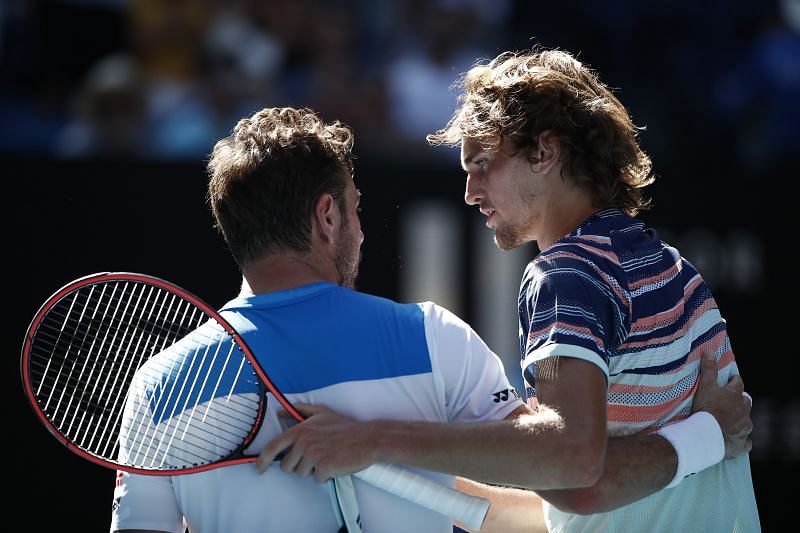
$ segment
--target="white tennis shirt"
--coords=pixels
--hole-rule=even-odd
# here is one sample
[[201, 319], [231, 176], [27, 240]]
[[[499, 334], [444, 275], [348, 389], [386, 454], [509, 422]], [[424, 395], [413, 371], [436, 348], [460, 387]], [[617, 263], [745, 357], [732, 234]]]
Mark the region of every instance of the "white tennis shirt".
[[[357, 420], [387, 419], [469, 423], [503, 419], [522, 404], [507, 378], [502, 363], [470, 326], [447, 310], [433, 303], [401, 304], [327, 283], [317, 283], [289, 290], [234, 299], [224, 307], [224, 313], [238, 329], [270, 377], [290, 401], [325, 405]], [[187, 526], [191, 533], [334, 532], [338, 529], [327, 486], [280, 470], [277, 462], [260, 476], [252, 463], [247, 463], [181, 476], [152, 476], [118, 473], [110, 528], [183, 532]], [[364, 532], [452, 532], [452, 520], [353, 478]], [[269, 413], [248, 453], [255, 454], [280, 431], [276, 402], [270, 402]], [[452, 487], [453, 476], [417, 470], [421, 474]]]

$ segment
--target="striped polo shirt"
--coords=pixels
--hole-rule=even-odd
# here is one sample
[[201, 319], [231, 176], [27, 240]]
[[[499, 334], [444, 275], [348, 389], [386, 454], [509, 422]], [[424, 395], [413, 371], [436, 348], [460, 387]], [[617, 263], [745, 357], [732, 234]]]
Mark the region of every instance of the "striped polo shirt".
[[[738, 372], [724, 321], [709, 288], [694, 266], [640, 221], [612, 208], [592, 214], [581, 226], [543, 251], [526, 268], [521, 285], [519, 300], [521, 362], [528, 398], [535, 397], [536, 363], [552, 356], [580, 358], [599, 366], [608, 382], [608, 431], [613, 437], [654, 430], [689, 416], [698, 381], [700, 359], [706, 350], [717, 354], [720, 385]], [[760, 531], [747, 454], [733, 460], [726, 460], [682, 482], [678, 487], [662, 491], [609, 513], [581, 516], [561, 512], [547, 505], [546, 513], [554, 531], [632, 531], [636, 530], [705, 531]]]

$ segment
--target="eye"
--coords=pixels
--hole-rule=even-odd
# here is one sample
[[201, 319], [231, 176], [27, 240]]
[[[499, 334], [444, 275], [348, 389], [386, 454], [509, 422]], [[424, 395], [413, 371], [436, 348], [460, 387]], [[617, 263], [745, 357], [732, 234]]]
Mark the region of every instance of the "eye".
[[488, 160], [486, 159], [478, 159], [480, 160], [476, 160], [475, 163], [479, 168], [485, 168], [486, 164], [487, 166]]

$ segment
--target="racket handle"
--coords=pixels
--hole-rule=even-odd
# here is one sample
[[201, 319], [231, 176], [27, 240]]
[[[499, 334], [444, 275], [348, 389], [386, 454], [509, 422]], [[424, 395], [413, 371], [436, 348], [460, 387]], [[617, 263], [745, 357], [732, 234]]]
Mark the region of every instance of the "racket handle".
[[490, 503], [487, 499], [469, 495], [441, 484], [407, 469], [392, 465], [380, 464], [375, 464], [353, 475], [365, 482], [451, 518], [459, 521], [475, 531], [480, 529], [487, 515]]

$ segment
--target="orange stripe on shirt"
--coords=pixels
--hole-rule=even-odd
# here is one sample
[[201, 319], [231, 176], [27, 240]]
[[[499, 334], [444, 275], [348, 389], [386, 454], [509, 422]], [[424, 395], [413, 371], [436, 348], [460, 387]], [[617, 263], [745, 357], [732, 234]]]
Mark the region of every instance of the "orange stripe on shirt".
[[[584, 258], [571, 252], [564, 251], [552, 252], [540, 260], [534, 260], [535, 263], [561, 258], [568, 258], [573, 259], [581, 263], [592, 267], [595, 273], [605, 281], [607, 286], [611, 288], [619, 300], [630, 304], [630, 298], [628, 294], [623, 292], [617, 281], [607, 273], [591, 263]], [[572, 245], [588, 249], [597, 252], [597, 255], [607, 258], [615, 264], [620, 265], [616, 255], [603, 252], [587, 246], [583, 246], [573, 243]]]
[[694, 310], [691, 316], [680, 330], [678, 330], [666, 336], [657, 338], [651, 338], [636, 342], [626, 343], [620, 347], [622, 351], [642, 347], [649, 345], [658, 345], [669, 344], [679, 338], [685, 336], [689, 329], [693, 327], [700, 315], [711, 309], [717, 308], [716, 302], [712, 298], [708, 298], [699, 306]]
[[651, 405], [631, 405], [609, 404], [607, 415], [609, 421], [618, 422], [655, 422], [662, 419], [668, 415], [673, 411], [681, 404], [694, 395], [697, 387], [697, 381], [691, 388], [679, 396], [669, 401]]
[[655, 275], [635, 281], [630, 282], [630, 290], [633, 291], [643, 286], [656, 283], [668, 279], [672, 279], [679, 275], [681, 269], [679, 263], [677, 262], [665, 270]]

